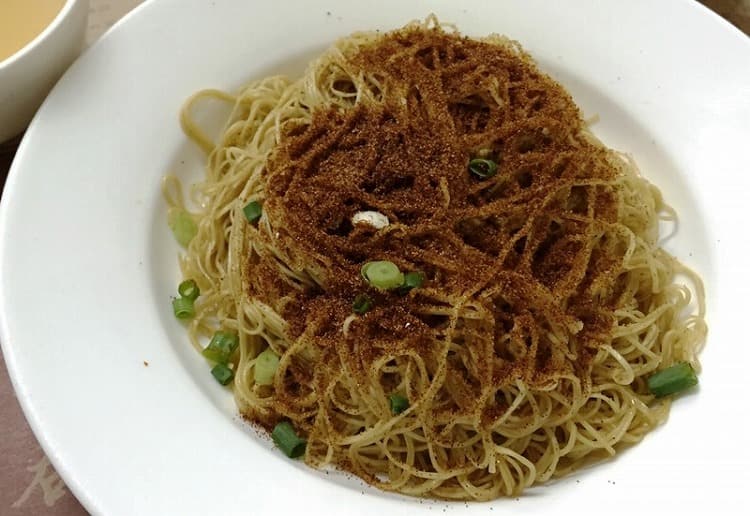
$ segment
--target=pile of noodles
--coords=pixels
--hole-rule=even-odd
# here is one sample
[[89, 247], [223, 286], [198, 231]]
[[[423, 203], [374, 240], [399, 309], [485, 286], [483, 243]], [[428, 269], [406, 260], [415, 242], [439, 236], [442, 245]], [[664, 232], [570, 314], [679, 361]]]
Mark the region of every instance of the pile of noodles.
[[[642, 178], [629, 158], [606, 148], [590, 134], [569, 94], [536, 66], [517, 43], [498, 36], [469, 40], [431, 18], [391, 33], [360, 33], [342, 39], [310, 65], [302, 78], [270, 77], [253, 82], [234, 95], [213, 91], [200, 92], [187, 103], [182, 114], [183, 129], [208, 155], [205, 181], [193, 186], [198, 232], [180, 260], [183, 276], [197, 281], [202, 293], [188, 331], [197, 349], [218, 328], [236, 331], [240, 338], [233, 391], [241, 414], [267, 428], [287, 419], [308, 442], [303, 460], [311, 466], [337, 465], [381, 488], [412, 495], [484, 500], [514, 493], [615, 453], [619, 446], [636, 442], [668, 416], [669, 402], [651, 397], [645, 379], [656, 370], [684, 360], [698, 368], [696, 355], [706, 335], [701, 280], [658, 246], [658, 221], [674, 218], [655, 187]], [[406, 293], [376, 291], [359, 277], [360, 266], [371, 260], [390, 260], [404, 270], [424, 272], [425, 285]], [[215, 97], [234, 104], [230, 119], [216, 144], [191, 120], [194, 103]], [[256, 356], [269, 346], [281, 359], [273, 385], [255, 385], [253, 370]], [[497, 175], [478, 179], [467, 170], [468, 160], [481, 154], [498, 161]], [[376, 210], [390, 218], [386, 228], [350, 223], [354, 212]], [[185, 209], [177, 180], [168, 176], [164, 187], [172, 210]], [[361, 316], [352, 312], [352, 299], [362, 292], [373, 298], [373, 310]], [[250, 224], [241, 209], [253, 199], [263, 204], [263, 216]], [[387, 400], [396, 392], [409, 400], [408, 410], [394, 415]]]

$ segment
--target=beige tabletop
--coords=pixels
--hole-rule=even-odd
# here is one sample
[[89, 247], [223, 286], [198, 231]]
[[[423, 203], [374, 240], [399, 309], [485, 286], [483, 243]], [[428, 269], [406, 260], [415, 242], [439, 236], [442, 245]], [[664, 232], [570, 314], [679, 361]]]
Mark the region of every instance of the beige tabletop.
[[[0, 354], [0, 434], [4, 437], [0, 441], [0, 515], [17, 516], [78, 516], [88, 514], [72, 495], [55, 471], [37, 443], [23, 416], [10, 383], [2, 356]], [[116, 21], [144, 0], [90, 0], [90, 10], [87, 43], [91, 44]], [[703, 0], [704, 4], [729, 20], [750, 36], [750, 0]], [[0, 189], [3, 184], [14, 155], [18, 140], [0, 145]]]

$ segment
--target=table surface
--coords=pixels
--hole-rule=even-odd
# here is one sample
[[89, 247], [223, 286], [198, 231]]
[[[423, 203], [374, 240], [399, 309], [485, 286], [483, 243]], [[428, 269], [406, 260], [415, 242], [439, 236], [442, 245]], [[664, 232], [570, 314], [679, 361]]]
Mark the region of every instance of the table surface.
[[[14, 394], [3, 359], [0, 354], [0, 434], [3, 438], [0, 442], [0, 514], [19, 516], [80, 516], [88, 514], [72, 495], [55, 471], [41, 449], [26, 422]], [[144, 0], [90, 0], [89, 23], [86, 38], [87, 44], [91, 44], [116, 21]], [[750, 36], [750, 0], [702, 0], [703, 3], [733, 23]], [[3, 185], [14, 155], [19, 139], [0, 145], [0, 189]]]

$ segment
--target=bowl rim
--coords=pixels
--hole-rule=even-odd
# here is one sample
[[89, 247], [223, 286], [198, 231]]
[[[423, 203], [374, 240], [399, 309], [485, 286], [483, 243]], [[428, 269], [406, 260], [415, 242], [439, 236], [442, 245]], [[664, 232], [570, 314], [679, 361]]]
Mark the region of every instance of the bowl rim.
[[22, 59], [28, 54], [32, 52], [42, 42], [47, 39], [49, 35], [57, 29], [73, 9], [74, 5], [81, 0], [65, 0], [65, 2], [53, 19], [45, 28], [18, 50], [3, 60], [0, 60], [0, 72], [7, 68], [11, 67], [14, 63]]

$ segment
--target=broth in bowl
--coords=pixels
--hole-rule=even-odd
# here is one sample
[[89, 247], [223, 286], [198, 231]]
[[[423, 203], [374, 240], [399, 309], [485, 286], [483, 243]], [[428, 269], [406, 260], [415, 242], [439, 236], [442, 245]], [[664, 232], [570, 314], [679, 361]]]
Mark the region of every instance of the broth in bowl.
[[66, 0], [1, 0], [0, 5], [0, 62], [8, 58], [20, 50], [29, 43], [51, 23], [64, 5]]

